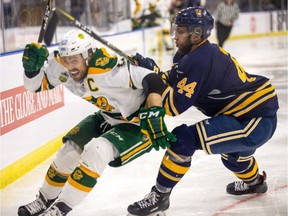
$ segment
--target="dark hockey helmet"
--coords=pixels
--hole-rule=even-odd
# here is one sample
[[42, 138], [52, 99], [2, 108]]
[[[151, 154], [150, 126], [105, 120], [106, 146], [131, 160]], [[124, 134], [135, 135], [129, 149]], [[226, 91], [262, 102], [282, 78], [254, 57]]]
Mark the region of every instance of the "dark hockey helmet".
[[201, 35], [202, 39], [205, 39], [209, 37], [214, 26], [214, 19], [208, 10], [203, 7], [198, 6], [196, 7], [189, 7], [185, 9], [182, 9], [176, 16], [174, 22], [175, 27], [180, 26], [184, 26], [188, 28], [189, 34], [195, 33]]

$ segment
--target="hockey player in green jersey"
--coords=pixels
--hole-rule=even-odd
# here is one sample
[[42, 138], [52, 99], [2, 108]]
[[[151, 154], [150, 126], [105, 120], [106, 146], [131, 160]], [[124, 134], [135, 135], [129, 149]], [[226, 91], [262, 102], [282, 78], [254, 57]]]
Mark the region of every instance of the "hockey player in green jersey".
[[[57, 50], [49, 55], [46, 47], [37, 43], [26, 44], [22, 60], [25, 72], [24, 77], [24, 85], [28, 90], [36, 92], [52, 89], [57, 85], [62, 84], [75, 94], [95, 105], [100, 111], [87, 117], [67, 133], [63, 138], [63, 146], [57, 153], [55, 158], [48, 170], [35, 201], [19, 207], [18, 216], [30, 216], [37, 215], [48, 216], [65, 215], [73, 209], [73, 207], [81, 203], [96, 184], [98, 179], [108, 164], [114, 167], [122, 166], [149, 151], [154, 147], [159, 150], [159, 146], [163, 148], [170, 145], [168, 141], [175, 141], [175, 137], [167, 131], [164, 120], [165, 110], [162, 106], [161, 93], [166, 87], [163, 81], [152, 71], [129, 63], [115, 55], [111, 55], [103, 48], [96, 47], [95, 42], [91, 37], [81, 31], [73, 30], [65, 34]], [[43, 64], [48, 57], [47, 64]]]

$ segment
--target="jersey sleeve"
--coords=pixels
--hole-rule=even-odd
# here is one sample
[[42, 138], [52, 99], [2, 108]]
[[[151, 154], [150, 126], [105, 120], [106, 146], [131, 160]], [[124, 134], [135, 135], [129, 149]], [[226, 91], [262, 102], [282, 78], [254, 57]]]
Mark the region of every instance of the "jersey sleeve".
[[27, 77], [25, 73], [23, 73], [23, 77], [24, 85], [25, 89], [32, 92], [37, 92], [40, 88], [44, 75], [44, 71], [43, 66], [40, 70], [40, 72], [35, 76], [31, 78]]
[[134, 88], [141, 89], [143, 89], [143, 81], [144, 77], [148, 75], [148, 74], [155, 73], [155, 72], [139, 66], [137, 66], [130, 64], [128, 68], [130, 76], [130, 86]]
[[[35, 76], [31, 78], [27, 77], [25, 72], [23, 76], [24, 86], [27, 90], [34, 92], [38, 92], [47, 90], [52, 89], [56, 86], [61, 84], [64, 80], [62, 79], [67, 79], [68, 77], [68, 72], [66, 68], [61, 64], [61, 60], [58, 56], [54, 56], [54, 54], [50, 54], [47, 63], [41, 68], [39, 73]], [[65, 78], [65, 74], [67, 75]]]

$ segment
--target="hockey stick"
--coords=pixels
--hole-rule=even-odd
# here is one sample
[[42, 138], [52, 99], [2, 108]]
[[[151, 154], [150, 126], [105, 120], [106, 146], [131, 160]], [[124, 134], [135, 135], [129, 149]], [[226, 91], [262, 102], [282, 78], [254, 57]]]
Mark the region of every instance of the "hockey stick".
[[42, 43], [46, 30], [47, 26], [47, 24], [51, 10], [52, 10], [52, 4], [53, 0], [48, 0], [45, 10], [42, 23], [41, 26], [41, 27], [38, 39], [38, 43]]
[[110, 43], [94, 32], [88, 27], [86, 26], [66, 12], [58, 8], [55, 9], [57, 10], [55, 10], [60, 20], [69, 22], [69, 24], [80, 29], [88, 34], [98, 41], [112, 50], [121, 56], [122, 56], [127, 59], [130, 63], [135, 64], [135, 59], [122, 51], [115, 46]]
[[53, 39], [54, 34], [56, 31], [57, 24], [59, 20], [57, 13], [55, 12], [55, 8], [54, 8], [51, 13], [50, 18], [47, 25], [46, 32], [44, 36], [44, 40], [45, 44], [49, 46], [51, 43]]

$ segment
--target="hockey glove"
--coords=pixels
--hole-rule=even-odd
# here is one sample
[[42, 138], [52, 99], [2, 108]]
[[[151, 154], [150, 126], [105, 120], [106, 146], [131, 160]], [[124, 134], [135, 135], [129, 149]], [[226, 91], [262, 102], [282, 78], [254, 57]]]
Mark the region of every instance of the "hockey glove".
[[46, 46], [36, 43], [32, 42], [34, 43], [28, 44], [26, 45], [24, 51], [22, 58], [22, 61], [25, 72], [38, 72], [44, 64], [44, 63], [47, 58], [49, 54], [48, 50], [47, 50]]
[[158, 74], [161, 70], [160, 69], [153, 59], [146, 57], [146, 58], [141, 55], [142, 54], [136, 53], [136, 56], [135, 54], [134, 58], [137, 62], [140, 67], [146, 68], [155, 72]]
[[139, 115], [140, 121], [140, 128], [142, 133], [145, 134], [151, 139], [153, 147], [158, 151], [159, 150], [159, 146], [164, 149], [170, 147], [170, 142], [175, 142], [176, 138], [172, 133], [168, 132], [165, 122], [164, 123], [165, 110], [163, 107], [155, 106], [148, 108], [141, 108], [140, 111]]
[[158, 74], [163, 80], [166, 83], [168, 79], [168, 75], [164, 72], [163, 73], [153, 59], [146, 57], [146, 58], [141, 55], [142, 54], [137, 53], [136, 54], [133, 58], [137, 61], [137, 65], [141, 67], [146, 68], [150, 70], [152, 70]]

